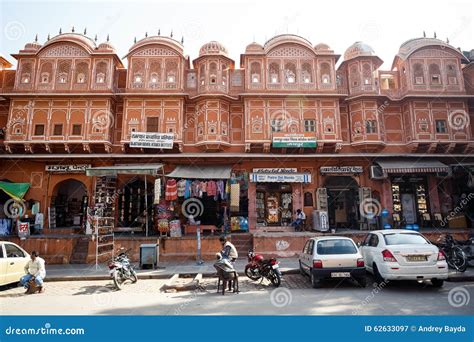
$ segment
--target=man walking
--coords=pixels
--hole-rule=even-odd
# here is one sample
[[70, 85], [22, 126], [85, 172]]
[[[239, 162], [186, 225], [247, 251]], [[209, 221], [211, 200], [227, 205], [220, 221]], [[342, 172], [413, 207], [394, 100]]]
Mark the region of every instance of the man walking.
[[44, 259], [40, 258], [35, 250], [31, 254], [31, 258], [25, 266], [25, 271], [26, 275], [23, 276], [20, 280], [20, 284], [26, 288], [25, 294], [28, 293], [29, 288], [30, 284], [29, 285], [30, 280], [34, 280], [38, 287], [39, 293], [44, 292], [43, 285], [43, 281], [46, 276], [45, 263]]

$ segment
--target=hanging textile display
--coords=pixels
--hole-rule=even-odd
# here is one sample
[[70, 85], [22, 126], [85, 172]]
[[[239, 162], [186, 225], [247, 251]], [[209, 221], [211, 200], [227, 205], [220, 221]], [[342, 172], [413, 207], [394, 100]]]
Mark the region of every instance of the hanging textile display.
[[160, 203], [161, 189], [161, 180], [162, 179], [158, 178], [155, 180], [154, 189], [154, 204], [158, 204]]
[[177, 193], [177, 183], [175, 179], [168, 179], [167, 184], [166, 182], [165, 199], [168, 201], [172, 201], [176, 200], [178, 196]]
[[230, 210], [234, 212], [235, 212], [239, 211], [240, 201], [240, 184], [238, 183], [234, 184], [231, 184], [230, 187]]

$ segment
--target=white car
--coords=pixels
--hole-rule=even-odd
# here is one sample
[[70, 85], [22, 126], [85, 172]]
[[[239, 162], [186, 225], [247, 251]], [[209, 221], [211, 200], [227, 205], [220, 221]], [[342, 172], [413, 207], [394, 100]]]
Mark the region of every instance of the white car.
[[306, 243], [302, 252], [299, 258], [299, 265], [301, 273], [309, 275], [311, 279], [311, 283], [314, 288], [319, 287], [323, 279], [335, 279], [350, 278], [355, 279], [361, 286], [366, 287], [366, 271], [363, 258], [357, 246], [352, 239], [345, 237], [332, 236], [328, 237], [322, 236], [309, 239]]
[[445, 279], [448, 279], [448, 267], [443, 253], [439, 251], [438, 247], [434, 245], [420, 233], [414, 231], [398, 229], [387, 229], [385, 230], [373, 231], [369, 233], [360, 247], [361, 252], [363, 256], [367, 270], [374, 275], [375, 280], [380, 283], [386, 280], [412, 280], [421, 281], [430, 280], [433, 286], [438, 287], [442, 287]]
[[19, 282], [20, 278], [25, 274], [24, 268], [27, 263], [30, 259], [30, 256], [27, 252], [17, 245], [13, 243], [5, 241], [0, 241], [0, 286], [6, 285], [12, 283]]

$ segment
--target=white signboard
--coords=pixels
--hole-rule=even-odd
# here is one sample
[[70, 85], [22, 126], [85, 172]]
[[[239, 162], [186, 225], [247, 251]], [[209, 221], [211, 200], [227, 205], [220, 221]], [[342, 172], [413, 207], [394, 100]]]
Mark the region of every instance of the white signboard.
[[46, 165], [45, 169], [47, 172], [56, 173], [85, 173], [86, 169], [91, 167], [91, 165], [89, 164], [74, 164], [70, 165]]
[[363, 173], [363, 167], [361, 166], [325, 166], [320, 168], [321, 175], [322, 174], [330, 173], [333, 174], [346, 174]]
[[132, 132], [131, 134], [130, 147], [145, 148], [169, 149], [173, 148], [174, 133], [161, 133], [139, 132]]
[[250, 178], [251, 182], [263, 182], [286, 183], [311, 183], [311, 174], [307, 173], [292, 173], [286, 174], [278, 173], [274, 174], [258, 173], [251, 173]]
[[294, 168], [254, 168], [253, 171], [255, 173], [266, 173], [270, 174], [281, 173], [296, 173], [298, 169]]

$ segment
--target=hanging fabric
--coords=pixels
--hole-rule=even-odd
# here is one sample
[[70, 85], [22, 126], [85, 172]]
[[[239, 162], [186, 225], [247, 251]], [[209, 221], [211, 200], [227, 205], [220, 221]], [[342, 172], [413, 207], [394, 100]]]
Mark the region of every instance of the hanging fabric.
[[168, 179], [167, 183], [166, 184], [165, 199], [168, 201], [173, 201], [177, 199], [177, 183], [175, 179]]
[[183, 179], [179, 181], [178, 180], [177, 187], [177, 193], [178, 197], [183, 197], [185, 196], [186, 188], [186, 181], [187, 180]]
[[154, 204], [159, 204], [160, 200], [161, 192], [161, 180], [162, 179], [158, 178], [156, 180], [155, 178], [154, 189]]
[[231, 184], [230, 187], [230, 209], [232, 212], [236, 212], [239, 211], [240, 203], [240, 184], [238, 183], [234, 184]]
[[207, 188], [206, 186], [207, 191], [207, 195], [210, 196], [216, 196], [217, 192], [217, 186], [215, 181], [211, 180], [207, 182]]

